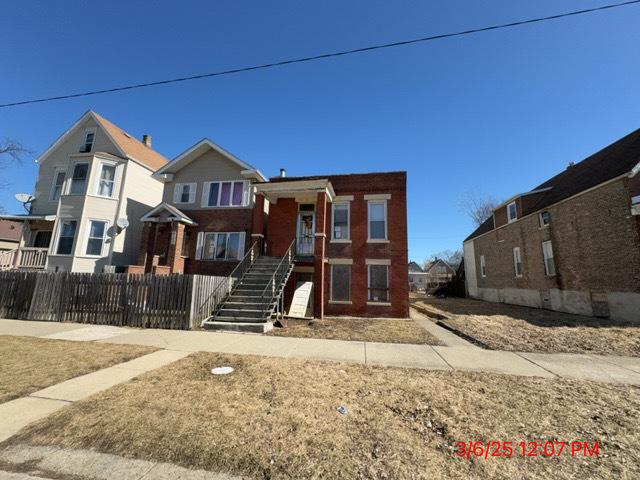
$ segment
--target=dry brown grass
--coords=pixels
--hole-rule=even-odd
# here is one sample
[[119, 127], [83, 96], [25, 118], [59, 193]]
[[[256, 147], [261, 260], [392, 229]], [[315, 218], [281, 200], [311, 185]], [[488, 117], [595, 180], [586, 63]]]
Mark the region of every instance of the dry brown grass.
[[[492, 374], [438, 372], [226, 354], [199, 353], [72, 405], [31, 426], [9, 441], [14, 444], [55, 445], [70, 448], [91, 448], [105, 452], [258, 478], [289, 479], [424, 479], [495, 478], [503, 479], [636, 478], [640, 476], [639, 432], [640, 416], [640, 388], [591, 382], [503, 376]], [[584, 440], [603, 444], [599, 458], [574, 458], [569, 455], [551, 458], [495, 458], [487, 460], [466, 460], [454, 456], [456, 441]], [[235, 372], [226, 376], [211, 376], [210, 368], [221, 365], [233, 365]], [[349, 411], [343, 416], [336, 410], [343, 404]]]
[[376, 319], [345, 317], [327, 317], [322, 320], [315, 320], [311, 323], [307, 320], [286, 320], [286, 328], [275, 328], [267, 334], [271, 335], [302, 338], [312, 338], [390, 343], [441, 345], [439, 341], [413, 320], [393, 319]]
[[62, 381], [141, 356], [158, 349], [147, 347], [91, 343], [10, 336], [0, 336], [0, 403], [29, 394]]
[[640, 327], [616, 323], [609, 320], [504, 304], [485, 302], [473, 299], [420, 297], [413, 296], [412, 300], [414, 305], [420, 308], [421, 312], [436, 318], [444, 317], [444, 323], [480, 341], [493, 349], [513, 351], [559, 353], [590, 353], [607, 355], [640, 356]]

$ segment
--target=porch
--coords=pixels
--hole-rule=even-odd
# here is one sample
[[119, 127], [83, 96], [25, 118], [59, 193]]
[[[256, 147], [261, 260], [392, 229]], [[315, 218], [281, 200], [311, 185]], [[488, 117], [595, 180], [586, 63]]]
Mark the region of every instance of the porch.
[[23, 223], [22, 233], [18, 248], [2, 251], [0, 251], [0, 270], [11, 270], [15, 269], [26, 270], [43, 270], [47, 268], [48, 258], [52, 240], [56, 215], [2, 215], [0, 218], [14, 221], [18, 221]]

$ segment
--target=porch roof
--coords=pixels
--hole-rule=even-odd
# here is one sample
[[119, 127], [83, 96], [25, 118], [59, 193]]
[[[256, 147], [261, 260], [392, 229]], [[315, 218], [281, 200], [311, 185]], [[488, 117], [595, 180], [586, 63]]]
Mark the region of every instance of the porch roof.
[[19, 214], [15, 215], [7, 214], [0, 215], [0, 219], [16, 221], [38, 220], [51, 221], [55, 221], [57, 217], [55, 214], [51, 215], [43, 215]]
[[294, 198], [299, 202], [305, 202], [316, 203], [317, 193], [326, 193], [329, 202], [333, 202], [335, 196], [335, 192], [330, 181], [326, 179], [300, 180], [263, 183], [256, 184], [256, 192], [261, 193], [271, 202], [276, 203], [279, 198]]
[[[173, 221], [177, 221], [185, 223], [194, 227], [197, 223], [177, 208], [164, 202], [163, 202], [151, 210], [140, 219], [143, 222], [152, 222], [167, 223]], [[170, 214], [163, 220], [160, 215], [164, 211]]]

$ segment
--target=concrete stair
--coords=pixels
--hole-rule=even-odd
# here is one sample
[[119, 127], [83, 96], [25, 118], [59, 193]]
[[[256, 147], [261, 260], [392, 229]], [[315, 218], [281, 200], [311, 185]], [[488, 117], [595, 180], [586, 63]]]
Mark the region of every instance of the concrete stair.
[[217, 312], [212, 312], [212, 316], [203, 322], [203, 328], [209, 330], [261, 333], [267, 332], [273, 328], [273, 322], [271, 318], [278, 299], [293, 269], [293, 264], [285, 265], [286, 269], [281, 282], [276, 286], [275, 296], [262, 299], [263, 293], [282, 259], [281, 257], [275, 257], [261, 256], [255, 261], [236, 286]]

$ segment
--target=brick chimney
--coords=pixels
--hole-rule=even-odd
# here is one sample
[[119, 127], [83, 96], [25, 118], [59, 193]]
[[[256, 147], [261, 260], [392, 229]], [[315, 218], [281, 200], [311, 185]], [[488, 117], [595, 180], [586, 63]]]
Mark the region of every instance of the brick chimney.
[[142, 137], [142, 143], [149, 148], [153, 147], [152, 146], [152, 139], [151, 135], [145, 134]]

